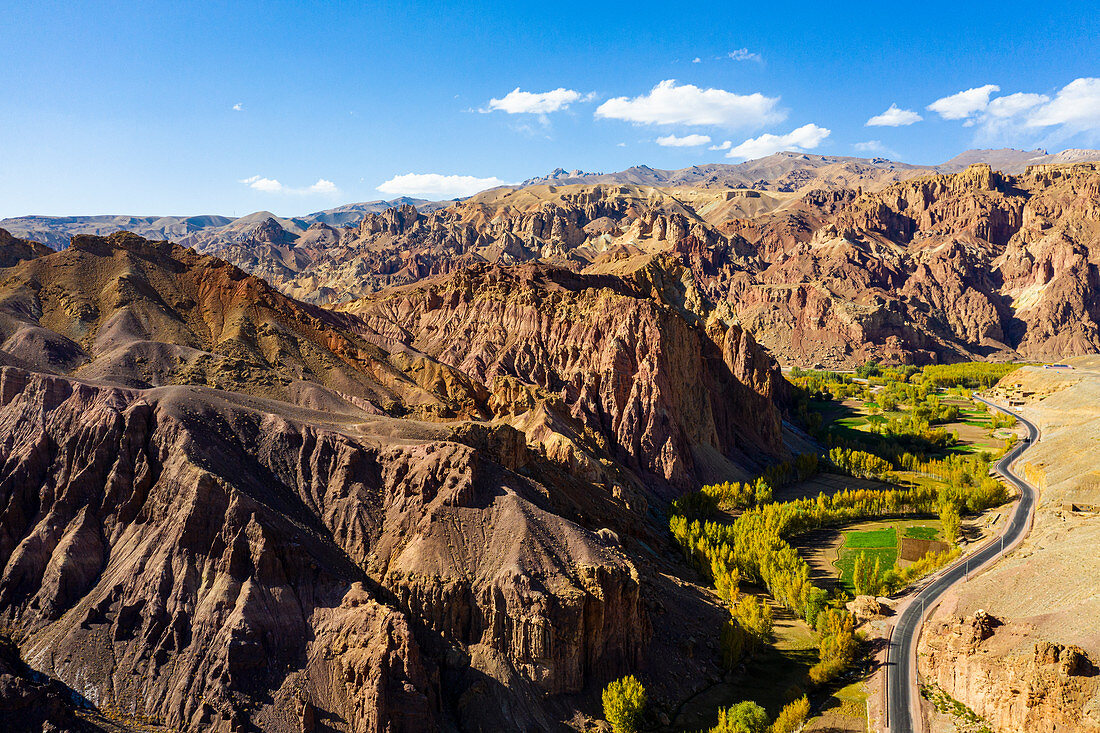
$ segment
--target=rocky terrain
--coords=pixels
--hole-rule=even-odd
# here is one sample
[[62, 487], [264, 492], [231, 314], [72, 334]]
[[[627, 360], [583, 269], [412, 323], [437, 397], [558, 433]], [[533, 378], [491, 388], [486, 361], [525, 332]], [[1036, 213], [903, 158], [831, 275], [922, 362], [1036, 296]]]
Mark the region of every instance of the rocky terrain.
[[869, 189], [836, 187], [801, 194], [759, 190], [587, 183], [494, 189], [428, 215], [409, 205], [366, 216], [360, 224], [338, 228], [317, 224], [294, 240], [271, 219], [248, 239], [219, 249], [218, 255], [268, 280], [284, 292], [307, 302], [340, 303], [479, 264], [549, 263], [581, 273], [612, 275], [637, 269], [641, 260], [673, 253], [690, 272], [699, 292], [751, 332], [756, 340], [785, 365], [849, 367], [872, 358], [920, 363], [978, 358], [1055, 359], [1100, 348], [1098, 164], [1033, 165], [1020, 175], [1003, 175], [980, 163], [953, 174], [923, 175]]
[[1096, 572], [1096, 545], [1100, 527], [1100, 419], [1094, 405], [1100, 397], [1100, 358], [1084, 357], [1068, 360], [1071, 369], [1025, 367], [1003, 379], [993, 394], [1000, 400], [1023, 404], [1021, 411], [1040, 426], [1041, 440], [1022, 459], [1023, 472], [1042, 491], [1031, 534], [1013, 554], [950, 594], [934, 614], [920, 642], [918, 653], [920, 673], [1006, 733], [1100, 730], [1100, 628], [1089, 620], [1100, 617], [1100, 581]]
[[[30, 222], [0, 240], [0, 628], [12, 644], [0, 649], [0, 712], [71, 729], [342, 731], [584, 729], [608, 680], [630, 671], [644, 675], [658, 721], [715, 677], [720, 656], [713, 631], [726, 612], [692, 577], [670, 546], [664, 510], [670, 500], [705, 482], [747, 479], [790, 454], [798, 440], [783, 424], [790, 397], [779, 365], [847, 367], [872, 359], [918, 363], [978, 358], [1051, 360], [1100, 351], [1100, 170], [1085, 151], [980, 151], [936, 168], [785, 153], [748, 164], [602, 175], [558, 173], [525, 186], [497, 188], [449, 205], [351, 205], [296, 220], [260, 213], [237, 219]], [[1071, 408], [1094, 402], [1091, 361], [1070, 371], [1022, 370], [1014, 399], [1033, 400], [1045, 437], [1031, 470], [1047, 490], [1034, 536], [994, 582], [1017, 593], [978, 607], [980, 577], [943, 609], [925, 643], [922, 673], [1008, 731], [1096, 715], [1097, 639], [1064, 619], [1096, 616], [1096, 589], [1075, 581], [1065, 551], [1091, 558], [1092, 466], [1080, 442], [1094, 416]], [[54, 252], [67, 228], [123, 225], [148, 233], [78, 234]], [[1037, 571], [1073, 592], [1029, 596]]]
[[[135, 224], [231, 262], [300, 301], [332, 305], [366, 297], [380, 290], [458, 272], [471, 266], [536, 262], [600, 276], [637, 271], [643, 259], [674, 254], [690, 272], [699, 293], [744, 328], [783, 365], [849, 367], [870, 359], [921, 363], [975, 358], [1054, 359], [1100, 349], [1098, 163], [1075, 162], [1099, 157], [1096, 151], [1069, 150], [1059, 153], [971, 150], [938, 167], [910, 166], [889, 161], [782, 153], [735, 166], [713, 165], [666, 172], [641, 167], [617, 174], [573, 175], [560, 171], [521, 187], [499, 187], [446, 207], [354, 205], [289, 221], [261, 212], [217, 226], [183, 227], [137, 222], [103, 222], [98, 228]], [[54, 246], [63, 228], [47, 233]]]
[[[675, 258], [651, 260], [630, 275], [588, 275], [537, 263], [509, 270], [487, 264], [392, 290], [331, 310], [297, 302], [221, 260], [169, 243], [121, 234], [77, 237], [65, 251], [46, 254], [6, 237], [12, 265], [0, 272], [0, 617], [28, 665], [114, 722], [196, 730], [351, 731], [555, 729], [597, 710], [599, 689], [616, 675], [676, 659], [680, 671], [653, 686], [667, 700], [684, 698], [718, 661], [717, 652], [687, 658], [681, 639], [720, 617], [716, 601], [671, 577], [681, 571], [655, 509], [684, 488], [719, 474], [745, 477], [787, 454], [780, 420], [785, 386], [774, 363], [742, 328], [698, 305], [691, 280]], [[8, 712], [19, 708], [34, 690], [0, 697]]]

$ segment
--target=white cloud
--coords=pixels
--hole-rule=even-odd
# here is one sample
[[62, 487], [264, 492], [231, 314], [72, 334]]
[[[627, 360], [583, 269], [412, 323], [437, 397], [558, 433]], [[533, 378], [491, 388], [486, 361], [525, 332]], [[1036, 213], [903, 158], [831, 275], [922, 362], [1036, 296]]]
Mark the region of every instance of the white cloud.
[[673, 124], [708, 125], [729, 128], [750, 129], [781, 121], [786, 118], [786, 113], [777, 108], [779, 97], [767, 97], [759, 93], [742, 95], [720, 89], [702, 89], [691, 84], [677, 85], [675, 80], [663, 80], [648, 93], [634, 98], [621, 97], [610, 99], [599, 106], [595, 114], [597, 118], [617, 119], [639, 124], [669, 125]]
[[281, 183], [274, 179], [269, 179], [257, 175], [248, 178], [239, 180], [240, 183], [245, 184], [254, 189], [267, 192], [279, 191], [283, 188]]
[[469, 196], [484, 190], [506, 185], [514, 185], [495, 177], [480, 178], [472, 176], [456, 175], [446, 175], [434, 173], [420, 174], [409, 173], [395, 176], [379, 185], [376, 190], [387, 194], [400, 195], [416, 194], [446, 198], [452, 198]]
[[930, 111], [937, 112], [942, 118], [952, 120], [965, 119], [986, 108], [991, 94], [1000, 91], [1000, 86], [988, 84], [983, 86], [969, 89], [937, 100], [926, 107]]
[[1018, 92], [1013, 94], [992, 99], [985, 110], [991, 117], [1002, 118], [1008, 118], [1049, 101], [1049, 97], [1041, 94], [1025, 93]]
[[811, 123], [802, 126], [785, 135], [766, 134], [746, 140], [740, 145], [733, 147], [725, 157], [744, 160], [760, 158], [784, 150], [804, 150], [816, 148], [832, 131]]
[[276, 179], [268, 178], [256, 175], [239, 181], [253, 189], [266, 193], [272, 193], [298, 195], [320, 194], [325, 195], [335, 195], [340, 193], [339, 189], [332, 181], [322, 178], [308, 187], [298, 188], [289, 187], [284, 185]]
[[880, 140], [870, 140], [868, 141], [858, 142], [853, 144], [854, 149], [861, 152], [882, 152], [886, 149]]
[[872, 117], [866, 122], [866, 126], [883, 126], [894, 127], [911, 125], [922, 120], [922, 116], [911, 110], [898, 108], [896, 104], [892, 103], [886, 111], [878, 115]]
[[682, 137], [678, 137], [674, 135], [670, 135], [656, 138], [655, 142], [659, 145], [667, 147], [693, 147], [707, 144], [712, 140], [708, 135], [690, 134]]
[[1070, 81], [1052, 97], [1039, 93], [1019, 92], [991, 98], [991, 93], [1000, 89], [992, 84], [973, 89], [935, 101], [930, 107], [948, 119], [963, 120], [963, 126], [977, 128], [976, 141], [981, 144], [1006, 143], [1017, 144], [1051, 144], [1085, 132], [1091, 141], [1100, 135], [1100, 79], [1084, 77]]
[[324, 179], [318, 179], [318, 181], [309, 187], [308, 191], [312, 193], [334, 194], [338, 193], [338, 189], [332, 181]]
[[1028, 115], [1026, 123], [1028, 127], [1048, 127], [1061, 124], [1069, 133], [1100, 130], [1100, 78], [1078, 78], [1061, 89], [1051, 101], [1043, 96], [1041, 105]]
[[241, 103], [237, 103], [233, 105], [232, 109], [235, 111], [243, 111], [243, 104]]
[[735, 61], [749, 61], [762, 62], [763, 60], [761, 55], [757, 53], [751, 52], [746, 48], [740, 48], [728, 53], [726, 57]]
[[715, 151], [722, 150], [729, 150], [732, 146], [732, 141], [727, 140], [719, 144], [711, 146], [707, 149]]
[[693, 64], [696, 64], [701, 63], [701, 58], [699, 57], [695, 57], [692, 61]]
[[501, 111], [511, 114], [545, 114], [566, 109], [574, 102], [590, 100], [594, 95], [583, 95], [578, 91], [562, 88], [540, 93], [526, 92], [517, 87], [502, 98], [491, 98], [487, 109], [482, 112]]

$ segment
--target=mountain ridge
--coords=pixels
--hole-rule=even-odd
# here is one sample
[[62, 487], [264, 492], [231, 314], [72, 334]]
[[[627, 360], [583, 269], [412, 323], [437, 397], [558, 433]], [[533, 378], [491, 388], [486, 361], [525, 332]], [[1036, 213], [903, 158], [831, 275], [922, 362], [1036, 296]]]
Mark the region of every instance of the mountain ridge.
[[407, 197], [400, 198], [348, 204], [298, 217], [279, 217], [268, 211], [258, 211], [239, 217], [229, 217], [218, 215], [166, 216], [100, 215], [78, 216], [58, 216], [30, 215], [0, 219], [0, 227], [15, 236], [36, 241], [56, 249], [67, 247], [70, 237], [81, 234], [103, 236], [119, 231], [130, 231], [146, 238], [178, 240], [212, 230], [230, 230], [273, 217], [289, 230], [304, 230], [316, 222], [337, 226], [361, 219], [365, 213], [377, 213], [393, 206], [415, 205], [429, 211], [435, 207], [449, 205], [449, 201], [438, 202]]
[[1100, 160], [1100, 150], [1069, 149], [1049, 156], [1045, 150], [1023, 151], [1008, 149], [968, 150], [939, 165], [910, 164], [879, 157], [831, 156], [800, 152], [783, 152], [738, 164], [712, 163], [665, 171], [641, 165], [613, 173], [589, 173], [559, 168], [545, 176], [531, 178], [518, 185], [493, 188], [461, 199], [433, 201], [408, 197], [348, 204], [298, 217], [280, 217], [264, 210], [237, 217], [210, 215], [178, 216], [139, 216], [117, 215], [83, 216], [25, 216], [0, 219], [0, 227], [15, 236], [43, 243], [57, 250], [67, 245], [70, 237], [77, 234], [105, 235], [124, 230], [152, 239], [170, 239], [207, 251], [217, 251], [225, 244], [247, 238], [250, 227], [272, 218], [286, 231], [297, 237], [315, 223], [337, 228], [356, 225], [366, 216], [404, 205], [412, 205], [422, 212], [436, 211], [464, 201], [498, 195], [500, 191], [519, 190], [541, 185], [614, 184], [670, 188], [741, 189], [801, 194], [817, 188], [858, 187], [874, 188], [918, 175], [959, 172], [974, 163], [989, 163], [994, 170], [1018, 175], [1029, 165]]

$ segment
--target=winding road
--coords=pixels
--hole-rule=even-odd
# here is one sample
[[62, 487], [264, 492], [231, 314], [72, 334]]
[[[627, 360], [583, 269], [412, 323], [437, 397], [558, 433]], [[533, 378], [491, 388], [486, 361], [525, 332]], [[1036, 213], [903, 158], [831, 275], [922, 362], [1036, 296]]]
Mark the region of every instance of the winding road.
[[1034, 424], [1015, 413], [975, 395], [975, 399], [1014, 417], [1028, 429], [1028, 438], [1015, 446], [995, 464], [994, 470], [1019, 489], [1020, 498], [1003, 534], [935, 575], [912, 599], [900, 615], [890, 638], [886, 668], [886, 693], [887, 729], [892, 733], [921, 733], [924, 724], [919, 713], [919, 695], [916, 682], [916, 646], [923, 622], [948, 589], [1005, 552], [1012, 549], [1029, 531], [1039, 491], [1011, 471], [1011, 464], [1039, 438], [1039, 430]]

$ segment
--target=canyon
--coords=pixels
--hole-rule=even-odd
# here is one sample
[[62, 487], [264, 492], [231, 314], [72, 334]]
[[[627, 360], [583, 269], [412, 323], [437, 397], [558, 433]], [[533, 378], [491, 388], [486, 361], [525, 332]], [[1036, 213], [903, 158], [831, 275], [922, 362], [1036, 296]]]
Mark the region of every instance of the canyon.
[[[598, 717], [600, 689], [634, 670], [674, 669], [647, 682], [658, 720], [720, 675], [715, 629], [729, 612], [689, 569], [667, 533], [668, 503], [705, 483], [748, 480], [808, 448], [807, 436], [792, 425], [795, 395], [780, 367], [851, 368], [871, 360], [917, 364], [973, 360], [1059, 360], [1100, 350], [1100, 168], [1093, 151], [981, 151], [935, 167], [784, 152], [749, 164], [598, 174], [564, 171], [452, 202], [370, 202], [292, 220], [273, 216], [20, 219], [0, 239], [0, 709], [70, 730], [365, 731], [586, 729]], [[1095, 707], [1095, 638], [1033, 631], [1035, 610], [978, 605], [979, 592], [944, 605], [924, 643], [922, 673], [1009, 731], [1029, 728]], [[1015, 689], [1042, 690], [1024, 710]], [[1061, 477], [1044, 474], [1058, 503]]]

